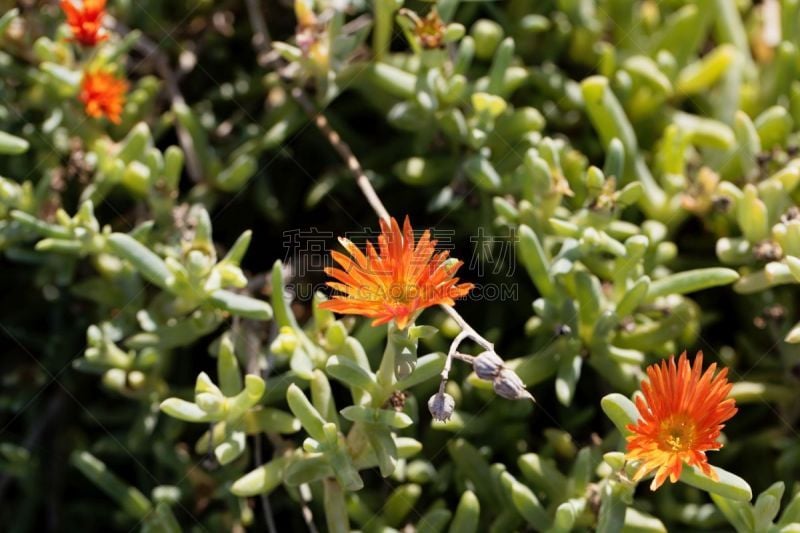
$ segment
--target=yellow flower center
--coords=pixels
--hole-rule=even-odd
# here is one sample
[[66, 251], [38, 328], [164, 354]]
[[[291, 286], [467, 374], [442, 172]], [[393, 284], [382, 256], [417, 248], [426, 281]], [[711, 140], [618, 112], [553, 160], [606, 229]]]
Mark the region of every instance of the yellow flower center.
[[696, 427], [694, 422], [689, 416], [684, 413], [679, 413], [670, 416], [662, 422], [660, 429], [659, 440], [660, 448], [665, 451], [676, 452], [684, 452], [693, 449], [696, 436]]
[[397, 304], [406, 304], [418, 298], [419, 292], [418, 287], [414, 285], [405, 283], [392, 283], [389, 287], [385, 298]]

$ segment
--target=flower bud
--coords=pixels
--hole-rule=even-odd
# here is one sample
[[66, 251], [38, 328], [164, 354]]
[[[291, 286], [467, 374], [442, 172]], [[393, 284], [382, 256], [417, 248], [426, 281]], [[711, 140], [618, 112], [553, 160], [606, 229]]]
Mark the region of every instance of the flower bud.
[[434, 420], [443, 421], [449, 420], [454, 411], [455, 401], [453, 397], [446, 393], [437, 393], [430, 398], [428, 404], [429, 410]]
[[201, 392], [196, 395], [195, 402], [202, 410], [209, 414], [219, 414], [223, 409], [224, 398], [208, 392]]
[[102, 383], [111, 390], [121, 391], [125, 389], [127, 376], [124, 370], [116, 368], [112, 368], [105, 372], [102, 378]]
[[527, 391], [522, 381], [519, 377], [513, 370], [506, 368], [502, 368], [499, 374], [494, 378], [493, 385], [495, 393], [504, 398], [513, 400], [526, 399], [534, 400], [533, 396]]
[[146, 381], [146, 377], [144, 373], [138, 370], [133, 370], [128, 373], [127, 380], [129, 387], [134, 390], [139, 390], [145, 385]]
[[457, 23], [450, 23], [445, 26], [443, 38], [445, 42], [449, 43], [458, 41], [465, 35], [466, 31], [465, 27], [461, 24]]
[[473, 359], [473, 368], [477, 376], [481, 379], [490, 381], [495, 379], [503, 368], [503, 361], [494, 351], [484, 351]]
[[299, 340], [296, 333], [291, 327], [284, 326], [281, 327], [278, 335], [272, 343], [270, 347], [271, 351], [277, 354], [288, 356], [292, 355], [295, 350], [298, 346]]
[[471, 34], [475, 42], [475, 56], [482, 60], [486, 60], [492, 57], [504, 36], [504, 32], [501, 26], [497, 23], [491, 20], [485, 19], [480, 19], [471, 27]]

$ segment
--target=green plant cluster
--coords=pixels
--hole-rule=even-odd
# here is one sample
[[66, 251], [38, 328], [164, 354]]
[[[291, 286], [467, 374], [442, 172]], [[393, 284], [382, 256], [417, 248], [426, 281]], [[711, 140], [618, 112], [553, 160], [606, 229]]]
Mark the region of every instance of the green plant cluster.
[[[800, 410], [796, 401], [800, 371], [800, 0], [511, 0], [507, 2], [295, 0], [293, 9], [281, 2], [185, 0], [172, 2], [111, 0], [105, 22], [110, 38], [91, 49], [76, 44], [57, 4], [26, 1], [0, 15], [0, 244], [4, 298], [0, 313], [4, 368], [0, 393], [0, 530], [203, 531], [547, 531], [659, 532], [670, 531], [800, 532]], [[456, 301], [457, 314], [432, 307], [404, 330], [326, 311], [327, 289], [302, 299], [302, 289], [326, 281], [323, 272], [302, 273], [285, 248], [289, 232], [314, 228], [340, 235], [378, 224], [373, 190], [397, 219], [409, 214], [415, 228], [454, 229], [452, 256], [466, 261], [458, 275], [481, 288], [502, 285], [514, 289], [502, 298], [478, 297]], [[632, 400], [649, 366], [669, 356], [699, 351], [728, 369], [739, 414], [725, 425], [722, 451], [709, 453], [717, 481], [693, 467], [655, 492], [632, 480], [636, 467], [624, 458], [626, 434], [640, 416]], [[80, 82], [91, 69], [104, 69], [130, 81], [119, 123], [85, 115]], [[500, 354], [511, 392], [475, 371], [485, 352]]]

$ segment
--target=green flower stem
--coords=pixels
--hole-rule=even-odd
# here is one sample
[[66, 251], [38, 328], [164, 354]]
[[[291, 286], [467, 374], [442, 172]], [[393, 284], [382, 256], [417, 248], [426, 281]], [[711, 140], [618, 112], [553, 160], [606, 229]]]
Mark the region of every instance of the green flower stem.
[[398, 330], [394, 322], [390, 322], [388, 326], [387, 342], [383, 357], [376, 375], [376, 379], [378, 386], [377, 394], [373, 398], [372, 406], [381, 407], [376, 403], [385, 401], [392, 393], [395, 382], [395, 368], [396, 362], [404, 348], [401, 343], [401, 339], [408, 339], [408, 327], [404, 330]]
[[[374, 378], [365, 372], [356, 372], [356, 365], [347, 363], [343, 358], [336, 358], [335, 362], [329, 365], [329, 369], [334, 371], [334, 377], [342, 382], [358, 383], [364, 387], [368, 387], [371, 397], [370, 407], [373, 413], [380, 413], [380, 410], [396, 389], [397, 381], [395, 374], [396, 363], [411, 340], [409, 336], [410, 327], [400, 331], [392, 321], [388, 326], [387, 333], [386, 348], [378, 370]], [[356, 420], [348, 433], [347, 438], [349, 453], [355, 463], [363, 462], [372, 448], [371, 442], [375, 437], [373, 424], [363, 420], [357, 415]], [[347, 411], [348, 415], [354, 415], [353, 409]], [[388, 471], [386, 463], [383, 470]], [[391, 445], [383, 439], [386, 444]]]
[[328, 531], [332, 533], [346, 533], [350, 531], [349, 519], [343, 489], [337, 480], [328, 478], [324, 480], [324, 506]]

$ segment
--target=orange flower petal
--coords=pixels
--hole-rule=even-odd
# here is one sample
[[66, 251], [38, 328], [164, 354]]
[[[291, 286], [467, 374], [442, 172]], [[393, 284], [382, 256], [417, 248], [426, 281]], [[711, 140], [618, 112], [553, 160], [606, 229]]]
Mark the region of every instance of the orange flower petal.
[[647, 379], [641, 386], [642, 395], [634, 400], [641, 417], [638, 422], [627, 427], [632, 432], [627, 438], [626, 459], [640, 461], [640, 465], [633, 477], [636, 482], [655, 470], [655, 476], [650, 487], [654, 491], [669, 478], [673, 483], [678, 481], [684, 465], [694, 466], [710, 477], [716, 478], [716, 474], [707, 461], [705, 452], [720, 449], [719, 435], [725, 423], [737, 412], [734, 399], [725, 399], [733, 386], [727, 381], [727, 368], [716, 373], [716, 364], [710, 365], [706, 372], [702, 371], [702, 351], [690, 364], [684, 351], [676, 364], [674, 357], [646, 368]]
[[421, 309], [436, 305], [454, 305], [454, 300], [464, 296], [474, 287], [470, 283], [459, 284], [454, 276], [462, 262], [446, 266], [447, 251], [435, 255], [435, 242], [430, 239], [430, 231], [425, 231], [415, 245], [411, 222], [406, 216], [402, 229], [393, 217], [390, 222], [380, 220], [381, 233], [378, 238], [377, 249], [368, 241], [364, 253], [348, 239], [339, 240], [350, 256], [334, 251], [331, 258], [342, 268], [329, 268], [324, 271], [335, 280], [327, 283], [340, 293], [320, 306], [338, 313], [362, 315], [374, 319], [372, 325], [380, 325], [393, 321], [401, 329], [406, 328]]
[[94, 46], [108, 38], [108, 34], [102, 24], [105, 13], [106, 0], [84, 0], [80, 6], [76, 5], [73, 0], [63, 0], [59, 3], [67, 18], [67, 22], [72, 32], [74, 40], [86, 46]]

